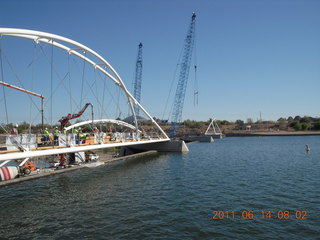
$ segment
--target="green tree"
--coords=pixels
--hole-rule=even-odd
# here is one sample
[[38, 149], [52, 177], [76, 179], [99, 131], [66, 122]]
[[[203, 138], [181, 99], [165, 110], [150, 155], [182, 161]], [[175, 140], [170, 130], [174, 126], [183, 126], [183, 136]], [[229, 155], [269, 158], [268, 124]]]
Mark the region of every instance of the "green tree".
[[301, 123], [301, 130], [305, 131], [309, 129], [309, 124], [305, 123]]
[[314, 125], [314, 129], [316, 130], [320, 130], [320, 120], [319, 120], [315, 122]]
[[241, 126], [244, 125], [244, 121], [243, 121], [239, 119], [240, 120], [236, 120], [235, 124], [236, 122], [236, 124]]
[[298, 121], [296, 121], [292, 123], [291, 126], [292, 127], [293, 127], [295, 131], [300, 131], [302, 128], [301, 123]]
[[310, 123], [311, 122], [311, 118], [306, 116], [304, 116], [304, 117], [300, 119], [300, 123]]

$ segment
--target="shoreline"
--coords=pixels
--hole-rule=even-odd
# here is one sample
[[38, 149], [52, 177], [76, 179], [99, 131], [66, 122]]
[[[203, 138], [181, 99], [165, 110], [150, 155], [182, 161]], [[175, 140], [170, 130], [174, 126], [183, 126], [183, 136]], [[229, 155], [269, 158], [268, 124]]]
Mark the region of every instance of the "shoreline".
[[297, 131], [293, 132], [289, 131], [245, 131], [239, 130], [241, 131], [230, 131], [223, 133], [227, 136], [225, 137], [241, 137], [260, 136], [307, 136], [320, 135], [320, 131]]

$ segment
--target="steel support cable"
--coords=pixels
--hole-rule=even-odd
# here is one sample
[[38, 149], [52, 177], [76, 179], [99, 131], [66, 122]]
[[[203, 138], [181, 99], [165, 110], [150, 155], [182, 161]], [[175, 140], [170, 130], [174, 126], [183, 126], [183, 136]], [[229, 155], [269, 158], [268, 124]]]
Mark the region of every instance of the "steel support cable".
[[[35, 55], [37, 48], [37, 44], [34, 45], [33, 53], [33, 57], [31, 63], [27, 66], [32, 68], [32, 74], [31, 89], [33, 90], [35, 76], [34, 78], [34, 69]], [[29, 134], [31, 134], [31, 127], [32, 123], [31, 125], [32, 117], [32, 104], [30, 101], [29, 117]]]
[[[107, 112], [103, 111], [102, 105], [95, 93], [94, 94], [93, 87], [94, 85], [97, 86], [96, 81], [97, 83], [96, 76], [95, 79], [92, 85], [85, 80], [84, 80], [87, 84], [89, 87], [91, 91], [95, 97], [98, 103], [98, 107], [101, 107], [102, 109], [101, 114], [105, 113], [107, 117], [108, 116]], [[103, 81], [104, 85], [106, 85], [106, 81], [101, 78], [100, 71], [98, 77]], [[112, 93], [107, 87], [107, 89], [109, 93], [113, 100], [113, 98], [114, 98]], [[90, 92], [86, 92], [88, 93], [82, 96], [82, 100], [86, 98], [89, 93]], [[78, 66], [78, 62], [75, 62], [77, 66]], [[95, 77], [96, 75], [96, 70], [95, 72]], [[105, 93], [105, 88], [104, 91]]]
[[[0, 38], [0, 61], [1, 75], [1, 79], [3, 82], [4, 78], [3, 66], [2, 55], [2, 35]], [[7, 104], [6, 97], [5, 88], [6, 87], [2, 86], [3, 91], [4, 107], [5, 107], [6, 119], [7, 124], [9, 124], [8, 115]]]
[[[18, 75], [14, 69], [11, 63], [6, 55], [4, 55], [5, 58], [11, 70], [17, 81], [20, 85], [21, 86], [23, 87], [21, 88], [25, 88], [24, 85], [20, 79]], [[37, 115], [36, 114], [36, 118], [31, 122], [29, 123], [32, 124], [36, 121], [35, 120], [39, 115], [41, 110], [39, 108], [30, 95], [27, 95], [29, 98], [31, 102], [36, 108], [39, 111]], [[31, 63], [28, 64], [27, 68], [28, 68], [33, 64], [34, 60], [32, 60]], [[47, 118], [46, 121], [48, 121]]]
[[106, 79], [105, 78], [103, 82], [104, 82], [103, 88], [102, 101], [102, 106], [100, 118], [102, 119], [103, 115], [104, 108], [105, 94], [106, 83]]
[[[82, 98], [82, 100], [86, 99], [86, 98], [88, 94], [88, 93], [84, 95], [82, 94], [81, 100]], [[78, 64], [78, 63], [75, 59], [74, 62], [77, 67], [79, 67]], [[95, 84], [96, 82], [96, 76], [93, 84], [93, 85], [97, 85]], [[84, 81], [89, 85], [90, 87], [90, 84], [85, 80], [84, 80], [83, 83], [85, 82]], [[81, 104], [80, 107], [78, 108], [81, 108]], [[96, 73], [96, 72], [94, 69], [95, 73]], [[84, 79], [84, 76], [83, 78]], [[82, 88], [83, 90], [83, 87]], [[97, 93], [97, 90], [96, 91]]]
[[[108, 89], [108, 85], [107, 84], [105, 89], [108, 91], [108, 92], [111, 97], [111, 99], [108, 105], [111, 105], [112, 102], [114, 102], [116, 106], [117, 110], [119, 110], [120, 113], [121, 111], [121, 110], [119, 106], [119, 102], [120, 88], [117, 88], [118, 92], [117, 101], [114, 99], [116, 99], [109, 88]], [[99, 76], [102, 81], [104, 81], [105, 84], [107, 82], [103, 80], [99, 72]], [[108, 117], [108, 113], [107, 112], [103, 112], [107, 115]]]
[[[107, 91], [111, 97], [111, 99], [108, 103], [107, 106], [111, 105], [112, 102], [114, 102], [116, 106], [116, 110], [120, 113], [118, 115], [116, 111], [115, 119], [120, 117], [122, 113], [120, 108], [119, 103], [120, 92], [121, 88], [120, 88], [118, 83], [115, 83], [118, 88], [116, 89], [117, 95], [117, 100], [115, 100], [116, 98], [113, 94], [111, 90], [107, 87], [109, 86], [106, 84], [106, 75], [104, 75], [105, 77], [104, 79], [102, 79], [101, 74], [101, 69], [99, 69], [100, 71], [98, 72], [99, 74], [100, 79], [104, 82], [104, 86], [107, 86], [105, 89], [107, 89]], [[104, 110], [103, 109], [103, 113], [107, 115], [105, 116], [108, 116], [108, 113]], [[110, 78], [110, 76], [107, 76], [113, 81], [114, 83], [114, 79]], [[105, 92], [104, 90], [104, 94], [105, 96]]]
[[[65, 78], [61, 78], [60, 82], [64, 87], [68, 92], [66, 85], [65, 87], [65, 85], [63, 81], [65, 80], [68, 75], [68, 73], [65, 73], [67, 74], [63, 77]], [[34, 118], [32, 122], [32, 124], [35, 122], [38, 117], [40, 113], [40, 111]], [[53, 94], [57, 91], [58, 87], [56, 87], [54, 91], [53, 89]], [[45, 103], [45, 105], [48, 105], [49, 99], [47, 99]], [[47, 122], [49, 121], [44, 115], [44, 117]], [[75, 100], [73, 98], [73, 100], [75, 103], [76, 104]]]
[[[63, 86], [69, 95], [72, 99], [72, 100], [78, 109], [79, 108], [80, 108], [77, 103], [75, 99], [73, 98], [72, 97], [71, 91], [69, 91], [69, 89], [65, 86], [64, 81], [66, 78], [70, 73], [71, 72], [67, 72], [65, 76], [63, 77], [65, 78], [61, 78], [60, 74], [58, 72], [53, 65], [53, 69], [56, 75], [60, 81], [58, 82], [57, 86], [53, 91], [53, 95], [56, 92], [60, 85], [64, 85]], [[41, 49], [44, 54], [44, 57], [45, 55], [47, 61], [50, 63], [50, 61], [48, 59], [48, 55], [47, 57], [46, 53], [42, 47], [41, 45], [40, 47]], [[49, 100], [47, 100], [46, 105], [48, 101]]]
[[117, 118], [115, 119], [120, 118], [121, 114], [122, 114], [121, 110], [119, 106], [119, 103], [120, 99], [119, 101], [120, 95], [120, 89], [118, 89], [118, 93], [117, 100], [116, 105], [117, 103], [117, 110], [119, 110], [119, 114], [115, 114], [119, 117], [115, 117]]
[[[27, 66], [27, 68], [28, 68], [34, 64], [34, 62], [36, 62], [39, 58], [39, 51], [34, 51], [34, 56], [31, 61]], [[37, 46], [37, 45], [36, 43], [34, 48], [38, 49]]]
[[101, 106], [101, 104], [98, 96], [96, 95], [95, 94], [93, 88], [94, 83], [93, 85], [92, 83], [92, 87], [89, 83], [86, 82], [90, 89], [90, 90], [92, 93], [98, 104], [98, 106], [102, 107]]
[[53, 105], [53, 99], [52, 101], [53, 97], [53, 45], [51, 45], [51, 63], [50, 61], [51, 67], [51, 75], [50, 84], [51, 88], [50, 89], [51, 93], [50, 97], [51, 101], [50, 116], [51, 127], [53, 122], [52, 121]]
[[[84, 80], [83, 84], [85, 82], [91, 89], [91, 91], [97, 100], [98, 98], [98, 94], [96, 95], [93, 90], [93, 88], [92, 90], [93, 86], [96, 86], [96, 80], [95, 78], [93, 82], [90, 86], [90, 83], [88, 81]], [[82, 100], [86, 99], [89, 94], [88, 90], [85, 95], [82, 96]], [[99, 112], [99, 109], [98, 110]]]
[[[81, 109], [82, 105], [83, 90], [84, 81], [85, 69], [85, 62], [87, 61], [83, 60], [82, 76], [81, 90], [80, 103], [80, 108], [78, 109]], [[86, 57], [86, 52], [84, 52], [84, 56]]]
[[[97, 81], [96, 76], [96, 71], [94, 71], [94, 81], [95, 91], [95, 95], [96, 95], [98, 99], [100, 99], [98, 89], [98, 84], [95, 83], [97, 83], [96, 79]], [[98, 115], [101, 115], [101, 112], [102, 108], [101, 110], [102, 106], [102, 103], [98, 105]]]
[[[3, 51], [4, 60], [5, 59], [7, 63], [10, 68], [11, 71], [15, 77], [17, 81], [23, 89], [24, 87], [25, 89], [24, 85], [20, 79], [17, 73], [15, 72], [13, 67], [6, 55], [5, 55]], [[29, 95], [27, 95], [33, 104], [37, 109], [38, 110], [40, 111], [39, 107], [37, 105], [34, 101], [31, 95], [27, 94]]]
[[[53, 71], [60, 81], [58, 83], [56, 87], [52, 92], [50, 98], [52, 98], [54, 93], [57, 91], [60, 85], [64, 85], [63, 86], [76, 105], [78, 107], [79, 107], [75, 99], [73, 99], [71, 93], [67, 87], [64, 83], [64, 82], [66, 78], [70, 73], [69, 71], [65, 74], [63, 78], [61, 77], [59, 73], [54, 66], [55, 65], [52, 65], [52, 69]], [[51, 64], [47, 55], [42, 46], [40, 46], [41, 49], [48, 62], [49, 63]], [[47, 101], [46, 100], [45, 104], [48, 104], [49, 100], [48, 98]]]
[[70, 71], [71, 73], [70, 68], [70, 54], [68, 54], [68, 71], [69, 75], [67, 76], [69, 76], [68, 81], [69, 79], [69, 92], [70, 92], [69, 96], [70, 98], [69, 97], [70, 103], [70, 109], [72, 113], [72, 102], [71, 87], [71, 75]]
[[105, 89], [106, 91], [106, 88], [109, 93], [111, 97], [111, 101], [113, 100], [114, 102], [114, 98], [111, 91], [109, 90], [107, 86], [108, 86], [106, 82], [106, 78], [104, 79], [102, 79], [102, 78], [99, 72], [98, 73], [98, 77], [102, 80], [104, 85], [103, 88], [103, 98], [102, 103], [101, 116], [102, 119], [104, 113], [107, 118], [109, 116], [108, 112], [104, 109], [105, 107], [104, 108], [105, 96]]

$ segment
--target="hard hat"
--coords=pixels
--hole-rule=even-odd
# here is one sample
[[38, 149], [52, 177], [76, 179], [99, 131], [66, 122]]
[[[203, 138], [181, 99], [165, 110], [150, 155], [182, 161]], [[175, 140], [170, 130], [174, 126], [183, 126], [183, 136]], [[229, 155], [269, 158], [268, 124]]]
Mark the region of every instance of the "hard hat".
[[79, 127], [79, 130], [81, 130], [81, 127]]
[[44, 129], [47, 130], [47, 128]]
[[15, 127], [18, 127], [18, 124], [16, 124]]
[[55, 128], [57, 129], [59, 127], [56, 126]]

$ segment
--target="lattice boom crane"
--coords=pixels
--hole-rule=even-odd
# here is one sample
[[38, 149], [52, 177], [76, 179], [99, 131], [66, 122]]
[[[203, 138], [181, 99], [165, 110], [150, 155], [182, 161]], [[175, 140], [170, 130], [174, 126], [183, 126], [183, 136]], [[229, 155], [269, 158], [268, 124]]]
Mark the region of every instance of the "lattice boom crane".
[[[135, 77], [134, 83], [133, 85], [134, 91], [133, 95], [136, 100], [140, 103], [141, 96], [141, 92], [142, 74], [142, 43], [140, 43], [138, 47], [138, 52], [136, 64]], [[137, 116], [139, 115], [140, 108], [136, 105], [134, 105], [134, 110]]]
[[191, 23], [188, 30], [186, 38], [185, 37], [182, 59], [180, 65], [180, 72], [179, 76], [178, 83], [175, 95], [173, 108], [172, 112], [171, 121], [172, 126], [170, 132], [170, 137], [175, 138], [180, 123], [182, 118], [182, 113], [187, 85], [189, 72], [194, 44], [195, 34], [195, 22], [196, 16], [193, 12]]

